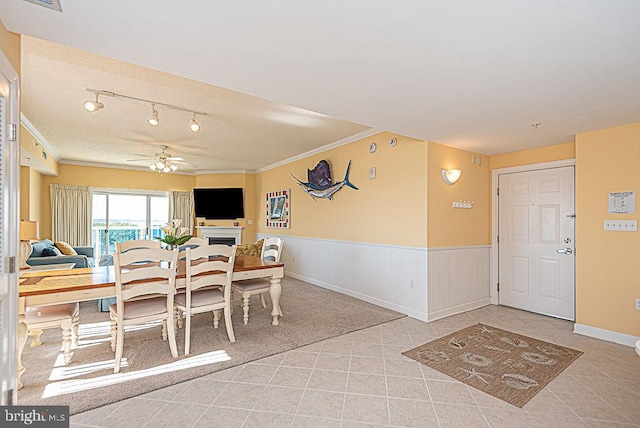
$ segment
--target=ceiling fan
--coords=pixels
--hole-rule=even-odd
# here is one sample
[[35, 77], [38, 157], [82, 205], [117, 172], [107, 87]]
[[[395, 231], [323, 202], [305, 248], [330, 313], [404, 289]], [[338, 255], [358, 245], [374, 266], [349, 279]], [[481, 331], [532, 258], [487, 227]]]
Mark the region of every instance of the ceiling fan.
[[138, 156], [142, 156], [142, 159], [130, 159], [126, 161], [130, 162], [151, 161], [149, 168], [154, 171], [163, 172], [172, 172], [177, 170], [179, 165], [188, 165], [196, 169], [197, 165], [186, 161], [186, 159], [182, 157], [176, 156], [166, 152], [168, 146], [164, 145], [160, 147], [162, 151], [151, 156], [138, 154]]

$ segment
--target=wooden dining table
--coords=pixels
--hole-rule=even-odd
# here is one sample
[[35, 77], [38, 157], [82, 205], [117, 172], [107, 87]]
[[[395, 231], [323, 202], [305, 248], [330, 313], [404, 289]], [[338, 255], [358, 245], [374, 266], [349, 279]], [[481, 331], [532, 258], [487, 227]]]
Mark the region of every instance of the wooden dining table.
[[[25, 371], [21, 358], [27, 338], [27, 326], [25, 320], [26, 307], [31, 307], [94, 300], [116, 296], [114, 266], [49, 271], [37, 271], [22, 273], [19, 279], [19, 288], [18, 311], [19, 315], [18, 332], [18, 389], [23, 387], [21, 378]], [[236, 256], [233, 273], [233, 281], [261, 278], [270, 278], [270, 292], [273, 308], [271, 314], [273, 318], [272, 325], [279, 325], [278, 317], [282, 315], [279, 303], [281, 292], [281, 279], [284, 275], [284, 264], [265, 260], [257, 257], [247, 256]], [[185, 266], [184, 261], [179, 261], [176, 283], [179, 288], [184, 281], [185, 275]], [[71, 340], [65, 336], [65, 340]]]

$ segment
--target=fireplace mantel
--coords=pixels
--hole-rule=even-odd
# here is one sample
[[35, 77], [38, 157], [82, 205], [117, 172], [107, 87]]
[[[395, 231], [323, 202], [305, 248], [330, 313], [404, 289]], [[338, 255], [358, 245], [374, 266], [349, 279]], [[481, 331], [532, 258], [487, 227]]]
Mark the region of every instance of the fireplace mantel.
[[245, 227], [239, 226], [196, 226], [196, 228], [200, 230], [199, 234], [201, 238], [235, 238], [235, 245], [238, 245], [242, 243], [242, 229]]

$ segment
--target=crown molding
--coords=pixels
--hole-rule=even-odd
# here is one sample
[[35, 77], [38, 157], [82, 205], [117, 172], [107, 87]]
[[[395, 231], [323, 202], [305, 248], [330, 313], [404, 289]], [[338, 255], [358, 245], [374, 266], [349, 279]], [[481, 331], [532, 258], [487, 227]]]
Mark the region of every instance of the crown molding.
[[353, 135], [321, 147], [312, 150], [295, 156], [258, 169], [253, 172], [255, 174], [264, 172], [308, 157], [314, 155], [325, 152], [338, 147], [372, 136], [384, 132], [384, 131], [373, 128]]
[[39, 144], [43, 146], [54, 159], [58, 162], [60, 162], [60, 159], [56, 152], [52, 148], [52, 147], [40, 132], [35, 127], [21, 111], [20, 116], [20, 121], [23, 126], [35, 137]]
[[[97, 163], [91, 162], [77, 161], [63, 160], [58, 162], [60, 164], [71, 165], [93, 167], [103, 168], [131, 170], [159, 174], [157, 171], [153, 171], [146, 167], [129, 166], [125, 165], [115, 164]], [[193, 172], [190, 172], [177, 170], [165, 174], [172, 174], [187, 175], [192, 176], [197, 175]]]
[[226, 174], [255, 174], [255, 171], [251, 170], [204, 170], [202, 171], [198, 171], [193, 174], [196, 175], [205, 175]]

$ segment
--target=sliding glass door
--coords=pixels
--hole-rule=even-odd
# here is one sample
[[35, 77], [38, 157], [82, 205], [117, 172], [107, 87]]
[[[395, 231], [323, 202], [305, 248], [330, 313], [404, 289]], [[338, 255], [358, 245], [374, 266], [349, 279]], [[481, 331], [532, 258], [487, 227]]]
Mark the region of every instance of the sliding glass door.
[[151, 239], [161, 236], [161, 227], [168, 222], [169, 203], [167, 194], [158, 194], [136, 193], [101, 192], [95, 191], [93, 195], [92, 220], [92, 229], [95, 252], [97, 257], [115, 252], [115, 243], [136, 239]]

